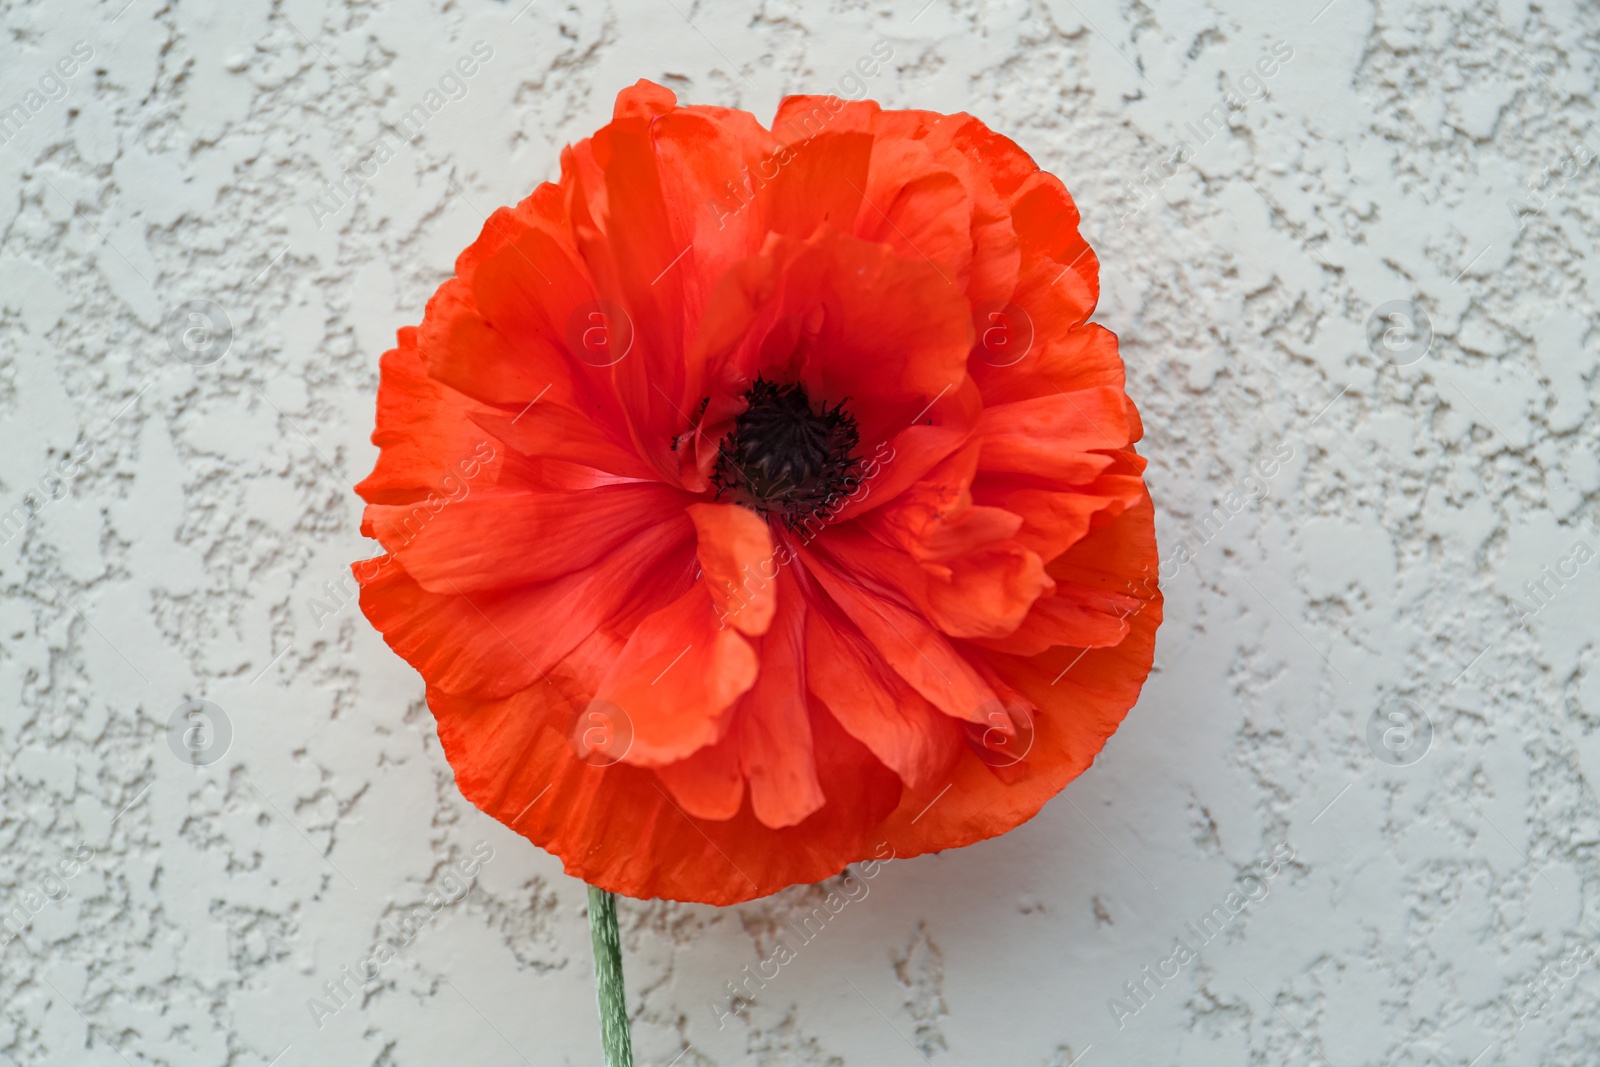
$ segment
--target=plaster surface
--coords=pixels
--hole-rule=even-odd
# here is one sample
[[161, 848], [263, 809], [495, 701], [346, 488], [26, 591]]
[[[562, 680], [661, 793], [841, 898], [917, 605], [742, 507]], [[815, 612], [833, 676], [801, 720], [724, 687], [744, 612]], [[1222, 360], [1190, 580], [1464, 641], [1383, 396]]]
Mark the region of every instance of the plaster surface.
[[[458, 796], [413, 671], [386, 649], [341, 588], [349, 561], [369, 555], [351, 483], [368, 472], [376, 364], [492, 210], [555, 175], [559, 148], [603, 123], [619, 86], [650, 76], [691, 101], [771, 112], [785, 92], [830, 91], [881, 40], [894, 57], [866, 86], [885, 105], [973, 111], [1068, 182], [1103, 266], [1100, 321], [1121, 335], [1159, 516], [1168, 614], [1145, 695], [1091, 770], [1014, 834], [965, 850], [890, 864], [735, 1015], [724, 987], [770, 956], [779, 927], [813, 909], [829, 887], [801, 887], [737, 908], [621, 903], [637, 1059], [648, 1066], [855, 1065], [1592, 1065], [1599, 1044], [1600, 705], [1597, 361], [1600, 6], [1566, 0], [1183, 2], [905, 0], [827, 3], [263, 0], [0, 0], [0, 109], [23, 107], [0, 144], [0, 514], [45, 499], [0, 545], [0, 910], [15, 918], [0, 952], [0, 1064], [275, 1067], [598, 1063], [598, 1042], [583, 886]], [[403, 941], [360, 996], [326, 1014], [308, 1006], [385, 939]], [[465, 862], [473, 887], [406, 939], [391, 924], [454, 885]], [[380, 161], [375, 144], [420, 103], [419, 135]], [[477, 48], [474, 75], [440, 85]]]

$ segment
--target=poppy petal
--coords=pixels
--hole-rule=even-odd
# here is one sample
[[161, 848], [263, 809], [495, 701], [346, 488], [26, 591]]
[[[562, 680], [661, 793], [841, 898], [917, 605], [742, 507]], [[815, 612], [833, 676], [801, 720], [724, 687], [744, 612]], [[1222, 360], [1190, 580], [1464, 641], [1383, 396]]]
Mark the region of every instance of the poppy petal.
[[879, 760], [895, 771], [911, 790], [919, 790], [945, 775], [960, 750], [960, 726], [912, 690], [892, 669], [853, 625], [819, 608], [807, 613], [807, 677], [811, 691], [825, 704], [841, 726], [868, 747]]
[[722, 715], [755, 682], [759, 664], [754, 649], [738, 631], [719, 628], [713, 602], [703, 583], [698, 583], [682, 597], [640, 621], [599, 685], [594, 699], [620, 709], [632, 726], [633, 741], [624, 759], [636, 765], [655, 766], [678, 760], [717, 740]]
[[1006, 657], [993, 661], [1007, 680], [1037, 705], [1028, 753], [1009, 782], [996, 773], [995, 766], [970, 749], [962, 754], [952, 774], [950, 788], [929, 808], [934, 788], [907, 795], [885, 827], [886, 836], [898, 853], [911, 855], [964, 845], [993, 835], [1032, 817], [1064, 784], [1084, 772], [1136, 699], [1152, 660], [1162, 605], [1151, 578], [1156, 560], [1150, 501], [1146, 498], [1068, 552], [1072, 575], [1140, 599], [1140, 608], [1128, 616], [1129, 635], [1116, 645], [1090, 649], [1057, 648], [1027, 661]]
[[453, 495], [463, 482], [484, 485], [494, 485], [501, 457], [485, 458], [493, 452], [493, 445], [468, 420], [490, 409], [430, 377], [416, 347], [416, 329], [401, 329], [396, 346], [380, 359], [380, 383], [373, 441], [381, 450], [372, 473], [354, 488], [367, 502], [393, 504], [415, 502], [433, 494]]
[[673, 554], [688, 543], [690, 525], [680, 518], [648, 529], [599, 560], [595, 566], [542, 583], [476, 592], [429, 592], [390, 555], [352, 568], [361, 588], [361, 609], [391, 647], [437, 686], [449, 692], [470, 692], [487, 697], [501, 697], [531, 685], [631, 600], [640, 585], [649, 585]]
[[[682, 510], [681, 495], [665, 487], [643, 484], [601, 487], [579, 494], [522, 490], [488, 490], [432, 510], [404, 505], [368, 505], [367, 518], [374, 535], [424, 587], [436, 592], [463, 592], [548, 580], [588, 566], [650, 525], [666, 521]], [[484, 537], [486, 524], [497, 526], [497, 536]]]
[[655, 767], [655, 773], [677, 804], [687, 815], [706, 820], [728, 820], [738, 814], [745, 795], [745, 777], [740, 764], [740, 733], [734, 728], [720, 741], [705, 746], [678, 761]]
[[[766, 522], [752, 511], [738, 505], [695, 504], [686, 509], [699, 534], [698, 557], [705, 576], [705, 581], [720, 622], [725, 621], [747, 635], [764, 634], [772, 620], [776, 604], [775, 565], [772, 540]], [[775, 570], [773, 575], [764, 574], [769, 569]]]
[[983, 722], [981, 709], [997, 698], [991, 688], [951, 644], [918, 614], [882, 596], [872, 594], [811, 551], [801, 553], [809, 573], [903, 679], [941, 711], [956, 718]]
[[760, 647], [760, 675], [740, 705], [740, 764], [749, 783], [752, 811], [763, 824], [776, 829], [798, 824], [823, 806], [825, 798], [817, 775], [804, 666], [805, 606], [798, 586], [788, 573], [780, 573], [777, 614]]

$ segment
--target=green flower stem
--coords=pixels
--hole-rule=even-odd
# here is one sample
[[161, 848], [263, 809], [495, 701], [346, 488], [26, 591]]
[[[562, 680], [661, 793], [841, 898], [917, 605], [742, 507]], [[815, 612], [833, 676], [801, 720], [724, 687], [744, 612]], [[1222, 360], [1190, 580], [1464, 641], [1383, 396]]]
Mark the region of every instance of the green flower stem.
[[588, 889], [589, 917], [595, 965], [595, 976], [601, 1035], [606, 1067], [634, 1067], [622, 968], [621, 950], [614, 894], [589, 884]]

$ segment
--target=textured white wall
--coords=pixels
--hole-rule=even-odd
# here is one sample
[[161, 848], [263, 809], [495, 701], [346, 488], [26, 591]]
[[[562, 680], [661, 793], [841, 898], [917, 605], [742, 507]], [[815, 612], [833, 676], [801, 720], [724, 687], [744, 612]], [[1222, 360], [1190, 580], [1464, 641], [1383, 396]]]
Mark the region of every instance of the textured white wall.
[[[624, 935], [641, 1064], [1016, 1065], [1589, 1065], [1600, 1042], [1599, 913], [1600, 675], [1593, 520], [1600, 483], [1595, 410], [1600, 11], [1591, 0], [1195, 2], [892, 0], [823, 3], [282, 0], [2, 0], [0, 110], [20, 104], [0, 153], [0, 513], [24, 506], [0, 553], [0, 906], [12, 919], [0, 957], [0, 1064], [220, 1065], [596, 1064], [599, 1054], [581, 885], [457, 796], [414, 673], [386, 649], [337, 586], [364, 543], [350, 483], [368, 470], [377, 356], [420, 309], [489, 211], [555, 174], [558, 147], [604, 122], [617, 87], [647, 75], [692, 101], [770, 111], [786, 91], [825, 91], [880, 39], [896, 57], [869, 89], [885, 105], [971, 111], [1018, 140], [1077, 195], [1105, 271], [1099, 320], [1119, 333], [1145, 423], [1169, 603], [1151, 684], [1096, 766], [1026, 827], [980, 847], [890, 865], [736, 1017], [717, 1022], [725, 984], [772, 951], [774, 931], [822, 895], [803, 887], [736, 909], [625, 902]], [[317, 1023], [307, 1005], [477, 848], [491, 854], [467, 897], [440, 910], [353, 1003]], [[371, 144], [482, 40], [494, 53], [410, 146], [381, 161]], [[209, 700], [232, 728], [189, 767], [167, 727], [188, 700]], [[1420, 309], [1432, 336], [1426, 350], [1373, 310], [1394, 300]], [[190, 333], [188, 300], [220, 305], [232, 335]], [[348, 168], [367, 173], [352, 203], [312, 202]], [[1192, 131], [1231, 92], [1248, 105], [1203, 141]], [[1264, 861], [1276, 876], [1244, 885], [1263, 898], [1231, 914], [1228, 893]], [[1228, 925], [1206, 944], [1187, 928], [1220, 905]], [[1276, 46], [1293, 54], [1256, 83], [1243, 79]]]

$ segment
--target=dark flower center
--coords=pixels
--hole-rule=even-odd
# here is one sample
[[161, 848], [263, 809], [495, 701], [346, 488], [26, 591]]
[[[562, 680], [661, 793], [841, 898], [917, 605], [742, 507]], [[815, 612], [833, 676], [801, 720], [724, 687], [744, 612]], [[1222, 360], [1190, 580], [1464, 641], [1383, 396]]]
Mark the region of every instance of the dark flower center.
[[722, 440], [712, 479], [719, 499], [725, 493], [765, 517], [775, 512], [791, 530], [811, 519], [824, 519], [860, 482], [861, 461], [853, 455], [859, 436], [854, 418], [843, 410], [843, 400], [830, 409], [825, 403], [815, 410], [801, 384], [778, 385], [758, 378], [745, 395], [749, 407], [736, 419], [733, 430]]

